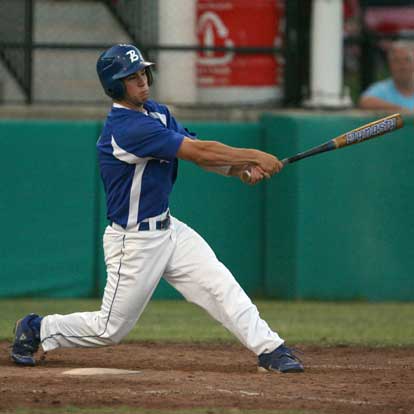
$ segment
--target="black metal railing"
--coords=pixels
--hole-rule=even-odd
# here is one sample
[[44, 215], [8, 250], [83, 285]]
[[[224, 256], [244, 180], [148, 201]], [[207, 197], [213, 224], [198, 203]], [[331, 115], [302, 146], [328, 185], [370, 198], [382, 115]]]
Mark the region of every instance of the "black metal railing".
[[0, 10], [3, 17], [0, 26], [0, 37], [1, 41], [0, 54], [0, 58], [8, 70], [15, 79], [22, 90], [26, 98], [26, 102], [30, 103], [32, 100], [32, 58], [33, 36], [33, 0], [27, 0], [18, 1], [10, 0], [3, 0], [0, 5]]
[[[301, 102], [306, 98], [309, 90], [310, 32], [311, 0], [285, 0], [285, 29], [281, 47], [230, 47], [172, 46], [160, 44], [158, 40], [157, 13], [157, 2], [145, 0], [100, 0], [126, 32], [128, 37], [149, 56], [154, 55], [161, 51], [175, 51], [185, 53], [189, 51], [214, 51], [219, 52], [228, 51], [240, 54], [268, 54], [283, 58], [284, 65], [283, 74], [283, 106], [288, 107], [300, 106]], [[0, 0], [0, 59], [21, 88], [27, 103], [37, 102], [33, 92], [33, 79], [34, 51], [56, 50], [61, 51], [101, 51], [111, 45], [106, 43], [65, 43], [54, 41], [39, 41], [34, 39], [34, 9], [38, 0]], [[353, 92], [355, 96], [378, 78], [378, 61], [384, 59], [381, 43], [384, 39], [391, 40], [398, 38], [414, 39], [413, 34], [383, 34], [370, 31], [364, 24], [364, 14], [371, 6], [390, 6], [394, 7], [414, 5], [414, 0], [383, 1], [379, 0], [361, 0], [362, 19], [360, 34], [343, 39], [345, 48], [354, 46], [358, 47], [358, 68], [354, 74]], [[65, 102], [61, 98], [58, 102]]]
[[[303, 90], [302, 85], [307, 75], [303, 68], [307, 68], [306, 55], [303, 51], [308, 49], [308, 33], [304, 33], [304, 28], [308, 28], [308, 24], [303, 24], [309, 11], [300, 15], [300, 11], [307, 10], [303, 6], [304, 2], [310, 5], [310, 0], [297, 0], [286, 2], [286, 40], [282, 41], [283, 47], [240, 47], [228, 48], [224, 47], [176, 46], [163, 45], [158, 43], [157, 35], [158, 31], [156, 15], [157, 9], [153, 6], [156, 2], [141, 0], [101, 0], [111, 12], [117, 21], [127, 33], [131, 40], [148, 55], [167, 50], [181, 52], [198, 51], [234, 52], [240, 54], [268, 54], [284, 57], [284, 104], [296, 106], [300, 101]], [[33, 96], [33, 71], [34, 51], [58, 50], [63, 51], [72, 50], [76, 51], [95, 50], [99, 51], [111, 46], [107, 44], [43, 42], [34, 41], [33, 28], [33, 12], [37, 0], [2, 0], [0, 4], [0, 10], [3, 17], [0, 26], [0, 58], [23, 91], [26, 103], [36, 102], [36, 96]], [[10, 9], [14, 9], [14, 16], [10, 25], [4, 24], [7, 20]]]
[[134, 44], [139, 45], [144, 52], [145, 50], [145, 44], [158, 44], [158, 2], [142, 0], [102, 0], [102, 1], [110, 11], [114, 17], [129, 36], [134, 42]]

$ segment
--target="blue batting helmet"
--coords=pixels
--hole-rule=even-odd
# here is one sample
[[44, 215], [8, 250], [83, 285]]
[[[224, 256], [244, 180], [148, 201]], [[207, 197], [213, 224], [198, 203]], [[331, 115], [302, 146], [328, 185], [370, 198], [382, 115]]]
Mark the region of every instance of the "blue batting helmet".
[[140, 51], [135, 46], [126, 44], [119, 44], [110, 48], [101, 54], [97, 62], [97, 72], [101, 83], [106, 94], [113, 99], [122, 99], [125, 93], [125, 88], [122, 79], [132, 74], [145, 68], [148, 80], [148, 84], [151, 85], [153, 80], [150, 66], [155, 64], [151, 62], [145, 61]]

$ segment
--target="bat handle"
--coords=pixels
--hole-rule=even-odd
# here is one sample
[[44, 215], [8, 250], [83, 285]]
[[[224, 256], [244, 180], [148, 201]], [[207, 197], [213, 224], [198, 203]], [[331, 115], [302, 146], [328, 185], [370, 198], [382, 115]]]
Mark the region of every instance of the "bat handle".
[[[251, 174], [249, 170], [244, 170], [242, 173], [242, 175], [241, 180], [246, 183], [249, 183], [251, 178]], [[282, 159], [281, 162], [284, 166], [288, 164], [289, 164], [290, 161], [289, 158], [284, 158], [286, 159]]]
[[245, 183], [249, 183], [251, 178], [251, 174], [249, 170], [244, 170], [242, 173], [241, 177], [241, 181]]

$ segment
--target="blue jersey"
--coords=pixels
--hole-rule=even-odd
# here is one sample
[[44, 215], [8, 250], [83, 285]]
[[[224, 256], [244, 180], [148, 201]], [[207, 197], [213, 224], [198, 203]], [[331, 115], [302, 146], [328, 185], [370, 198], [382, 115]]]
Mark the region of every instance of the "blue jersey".
[[405, 96], [400, 93], [396, 87], [392, 79], [387, 79], [382, 81], [377, 82], [370, 86], [363, 94], [363, 96], [372, 96], [378, 98], [382, 100], [401, 107], [410, 110], [414, 110], [414, 94], [409, 96]]
[[168, 209], [170, 194], [177, 175], [178, 162], [176, 154], [185, 136], [195, 136], [179, 124], [170, 113], [167, 107], [154, 101], [147, 101], [144, 105], [145, 113], [128, 109], [118, 104], [114, 104], [108, 116], [97, 144], [100, 171], [106, 193], [107, 209], [107, 218], [125, 228], [134, 226], [145, 219], [159, 215]]

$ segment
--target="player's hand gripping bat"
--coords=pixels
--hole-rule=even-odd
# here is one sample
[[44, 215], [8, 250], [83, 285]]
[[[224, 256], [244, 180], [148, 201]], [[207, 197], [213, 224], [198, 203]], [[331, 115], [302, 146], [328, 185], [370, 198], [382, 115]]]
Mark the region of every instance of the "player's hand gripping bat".
[[[325, 152], [334, 150], [356, 144], [378, 137], [403, 127], [403, 120], [400, 114], [397, 113], [369, 123], [357, 128], [310, 149], [282, 160], [283, 165], [291, 164], [302, 159], [316, 155]], [[242, 181], [247, 183], [250, 181], [251, 173], [246, 169], [242, 174]]]

